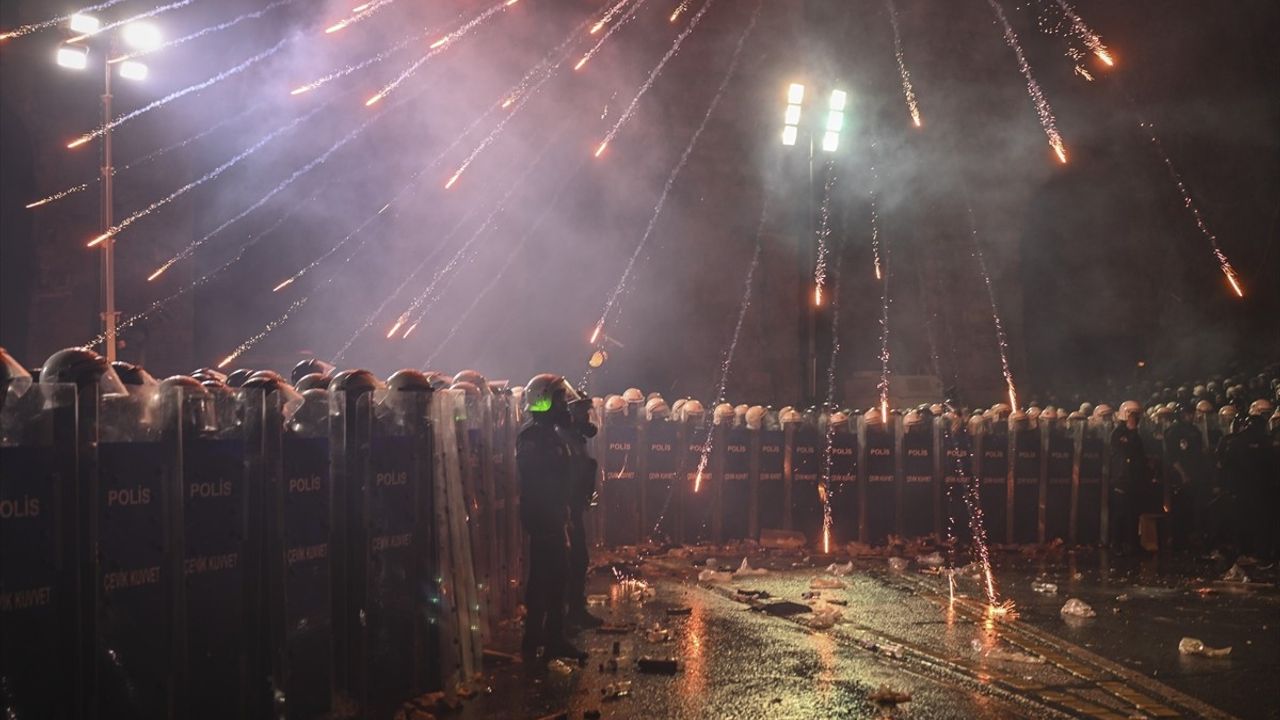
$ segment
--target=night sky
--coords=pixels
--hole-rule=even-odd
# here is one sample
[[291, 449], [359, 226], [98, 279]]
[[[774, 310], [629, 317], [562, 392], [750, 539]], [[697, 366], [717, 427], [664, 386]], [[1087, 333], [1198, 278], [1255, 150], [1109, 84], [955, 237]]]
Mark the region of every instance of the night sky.
[[[636, 385], [673, 394], [711, 395], [733, 327], [763, 205], [762, 257], [729, 383], [730, 400], [788, 404], [801, 396], [803, 299], [811, 289], [813, 235], [827, 182], [831, 280], [839, 272], [838, 377], [879, 373], [881, 292], [873, 273], [872, 206], [889, 287], [890, 369], [897, 375], [936, 374], [974, 401], [994, 401], [1002, 382], [989, 296], [973, 252], [981, 247], [1010, 344], [1012, 370], [1029, 394], [1109, 393], [1138, 376], [1179, 378], [1260, 366], [1280, 358], [1280, 85], [1280, 5], [1270, 0], [1081, 0], [1071, 6], [1115, 55], [1113, 69], [1089, 55], [1055, 0], [1002, 3], [1067, 146], [1068, 163], [1060, 164], [1049, 147], [1016, 59], [987, 0], [896, 0], [902, 47], [924, 123], [915, 128], [904, 101], [888, 8], [882, 1], [765, 1], [722, 96], [678, 176], [670, 177], [722, 82], [757, 0], [714, 0], [600, 158], [591, 154], [704, 3], [696, 0], [672, 23], [675, 0], [633, 0], [613, 18], [635, 13], [579, 72], [571, 67], [600, 37], [586, 32], [607, 4], [577, 0], [520, 0], [451, 42], [376, 104], [364, 103], [430, 50], [429, 45], [500, 2], [394, 2], [340, 32], [324, 33], [357, 3], [294, 1], [148, 57], [152, 75], [142, 84], [116, 80], [115, 107], [121, 114], [208, 79], [280, 43], [280, 49], [248, 69], [130, 120], [115, 131], [116, 193], [117, 222], [199, 178], [279, 130], [262, 148], [122, 231], [118, 237], [119, 304], [125, 319], [178, 294], [122, 333], [121, 358], [145, 363], [160, 377], [215, 363], [288, 313], [236, 363], [284, 370], [310, 354], [363, 366], [383, 374], [398, 367], [474, 368], [519, 382], [544, 369], [580, 377], [591, 349], [589, 336], [651, 220], [666, 182], [671, 190], [606, 325], [608, 361], [591, 379], [595, 393]], [[0, 269], [4, 273], [0, 342], [28, 366], [97, 334], [98, 255], [83, 245], [99, 233], [96, 144], [68, 151], [65, 143], [98, 125], [101, 53], [79, 74], [54, 66], [52, 53], [69, 32], [60, 26], [0, 42]], [[830, 89], [845, 89], [851, 98], [838, 152], [815, 154], [811, 182], [808, 148], [780, 145], [786, 85], [797, 80], [811, 88], [802, 122], [811, 122]], [[172, 39], [267, 7], [267, 0], [196, 1], [153, 18]], [[1235, 298], [1163, 158], [1168, 157], [1246, 289]], [[9, 29], [73, 9], [40, 0], [5, 0], [0, 28]], [[386, 58], [296, 97], [289, 90], [398, 45]], [[422, 322], [406, 339], [388, 340], [387, 332], [410, 307]], [[154, 3], [124, 1], [100, 12], [113, 21], [152, 9]], [[153, 282], [146, 279], [157, 267], [241, 214]], [[831, 305], [818, 315], [823, 374], [830, 356]], [[90, 188], [31, 211], [23, 205], [84, 181]], [[538, 89], [504, 109], [498, 106], [530, 72]], [[493, 138], [450, 190], [444, 184], [485, 137]], [[274, 287], [323, 255], [323, 261], [277, 293]], [[197, 135], [194, 141], [149, 160], [148, 154]], [[842, 379], [842, 401], [861, 397]]]

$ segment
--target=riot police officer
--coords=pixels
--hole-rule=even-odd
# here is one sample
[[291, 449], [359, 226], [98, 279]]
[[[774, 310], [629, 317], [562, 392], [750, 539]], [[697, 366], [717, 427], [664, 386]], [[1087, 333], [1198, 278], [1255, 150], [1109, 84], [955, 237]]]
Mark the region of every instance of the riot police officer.
[[587, 629], [598, 627], [604, 623], [601, 619], [589, 613], [586, 608], [586, 579], [589, 563], [584, 513], [594, 502], [598, 472], [598, 463], [589, 453], [587, 445], [589, 440], [597, 434], [598, 428], [590, 421], [591, 399], [584, 394], [568, 403], [570, 421], [556, 428], [570, 451], [571, 476], [568, 499], [569, 513], [569, 549], [566, 597], [566, 622], [571, 626]]
[[1163, 433], [1163, 449], [1166, 475], [1165, 479], [1170, 499], [1174, 540], [1175, 547], [1185, 548], [1187, 541], [1201, 532], [1203, 525], [1203, 508], [1207, 500], [1206, 468], [1202, 433], [1194, 423], [1195, 409], [1183, 403], [1178, 408], [1175, 418]]
[[1132, 547], [1137, 536], [1137, 524], [1139, 508], [1139, 493], [1144, 490], [1147, 480], [1147, 462], [1142, 440], [1137, 427], [1142, 413], [1138, 410], [1125, 413], [1110, 435], [1110, 446], [1112, 455], [1110, 468], [1111, 482], [1111, 508], [1110, 529], [1111, 545], [1122, 549]]
[[581, 398], [562, 376], [542, 373], [530, 380], [524, 392], [525, 406], [529, 419], [517, 438], [516, 457], [519, 480], [521, 521], [529, 541], [525, 628], [521, 648], [522, 656], [529, 662], [537, 661], [539, 648], [544, 649], [541, 658], [565, 657], [582, 658], [584, 654], [568, 642], [564, 634], [565, 597], [569, 554], [568, 527], [572, 472], [571, 449], [556, 428], [573, 423], [568, 404]]

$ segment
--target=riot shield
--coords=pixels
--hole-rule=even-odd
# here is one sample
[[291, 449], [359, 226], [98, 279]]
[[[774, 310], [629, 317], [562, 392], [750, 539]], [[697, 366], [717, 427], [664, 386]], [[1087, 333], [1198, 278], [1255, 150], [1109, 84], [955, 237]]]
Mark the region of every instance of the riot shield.
[[821, 542], [823, 518], [823, 506], [818, 488], [823, 466], [826, 449], [826, 439], [814, 425], [806, 422], [796, 427], [791, 448], [792, 456], [792, 472], [790, 498], [791, 529], [802, 532], [811, 546]]
[[1052, 426], [1046, 429], [1047, 458], [1045, 463], [1046, 475], [1044, 504], [1045, 524], [1044, 540], [1050, 542], [1056, 539], [1066, 542], [1071, 540], [1071, 511], [1073, 491], [1073, 468], [1075, 456], [1075, 442], [1064, 427]]
[[1105, 443], [1102, 438], [1086, 429], [1082, 422], [1077, 430], [1079, 435], [1077, 495], [1075, 504], [1074, 543], [1090, 545], [1104, 542], [1102, 518], [1104, 501], [1103, 480], [1105, 473]]
[[785, 470], [786, 460], [785, 456], [786, 440], [784, 432], [780, 430], [765, 429], [758, 431], [759, 443], [759, 479], [757, 493], [757, 530], [776, 529], [784, 529], [786, 505]]
[[841, 545], [858, 539], [858, 488], [857, 481], [858, 459], [858, 443], [856, 434], [846, 429], [831, 432], [830, 461], [829, 500], [832, 517], [832, 540], [834, 545]]
[[985, 527], [986, 535], [990, 542], [998, 544], [1006, 542], [1008, 537], [1007, 521], [1008, 511], [1009, 489], [1008, 434], [1003, 432], [991, 432], [978, 436], [979, 453], [978, 458], [979, 494]]
[[515, 442], [518, 431], [518, 397], [508, 391], [494, 397], [491, 417], [493, 428], [494, 507], [495, 532], [499, 535], [499, 565], [493, 572], [494, 579], [493, 592], [502, 617], [514, 617], [520, 600], [521, 552], [523, 543], [518, 510], [518, 476], [515, 464]]
[[683, 429], [681, 447], [684, 452], [681, 462], [680, 481], [677, 482], [674, 497], [679, 499], [678, 514], [681, 519], [679, 541], [690, 544], [712, 540], [712, 523], [713, 497], [717, 480], [714, 467], [711, 461], [711, 453], [714, 448], [714, 433], [712, 437], [712, 444], [707, 443], [709, 428], [686, 424]]
[[943, 531], [946, 537], [953, 538], [964, 544], [972, 538], [969, 522], [969, 511], [966, 499], [969, 484], [974, 481], [972, 466], [972, 438], [963, 427], [954, 430], [944, 426], [942, 430], [941, 446], [944, 454], [942, 465], [944, 504]]
[[238, 390], [213, 398], [218, 423], [201, 431], [184, 434], [182, 444], [183, 573], [185, 580], [180, 589], [179, 611], [184, 634], [179, 640], [179, 667], [185, 682], [177, 716], [195, 718], [243, 717], [248, 711], [249, 685], [247, 670], [254, 646], [249, 634], [249, 611], [257, 584], [250, 585], [246, 570], [250, 548], [249, 530], [246, 426], [244, 420], [245, 399], [249, 391]]
[[96, 659], [96, 695], [88, 700], [106, 716], [131, 717], [166, 717], [177, 696], [174, 656], [181, 543], [175, 541], [182, 530], [180, 471], [182, 428], [176, 411], [152, 418], [157, 405], [151, 397], [114, 396], [102, 399], [98, 413], [102, 440], [97, 447], [97, 497], [80, 497], [92, 514], [88, 527], [90, 547], [96, 548], [96, 579], [89, 594], [94, 606], [94, 655]]
[[0, 674], [6, 682], [4, 702], [16, 718], [73, 717], [80, 697], [76, 669], [77, 639], [76, 548], [65, 540], [71, 535], [75, 506], [69, 493], [76, 474], [76, 386], [36, 383], [19, 396], [11, 391], [0, 413]]
[[638, 507], [638, 440], [636, 426], [622, 414], [610, 414], [602, 429], [603, 463], [603, 480], [601, 492], [606, 520], [604, 530], [604, 542], [605, 546], [635, 545], [641, 537]]
[[917, 538], [934, 535], [936, 525], [934, 514], [936, 481], [935, 476], [935, 440], [932, 424], [919, 423], [905, 430], [902, 435], [902, 450], [901, 463], [903, 470], [902, 499], [902, 534], [908, 538]]
[[1040, 429], [1018, 429], [1012, 433], [1014, 452], [1012, 516], [1011, 520], [1014, 543], [1025, 544], [1039, 542], [1041, 535], [1041, 506], [1042, 435]]
[[283, 659], [284, 674], [280, 684], [286, 698], [289, 718], [311, 718], [330, 710], [333, 685], [332, 563], [335, 551], [330, 535], [332, 491], [330, 418], [328, 399], [312, 395], [290, 421], [281, 439], [282, 477], [281, 507], [277, 516], [283, 551], [282, 604], [279, 617], [282, 627], [276, 631], [283, 646], [276, 651]]
[[[460, 457], [463, 458], [462, 470], [464, 500], [469, 511], [466, 525], [469, 530], [475, 577], [482, 600], [483, 618], [490, 616], [489, 590], [492, 586], [496, 549], [496, 536], [493, 531], [491, 466], [488, 462], [490, 440], [487, 429], [488, 397], [463, 394], [456, 417]], [[484, 635], [488, 635], [487, 620], [480, 624]]]
[[679, 432], [676, 423], [663, 420], [654, 420], [647, 423], [645, 434], [647, 449], [645, 461], [645, 474], [641, 480], [643, 484], [641, 495], [643, 521], [639, 539], [661, 538], [673, 534], [671, 519], [666, 515], [671, 505], [681, 456], [677, 452]]
[[862, 506], [862, 520], [859, 541], [874, 545], [884, 544], [890, 535], [896, 532], [898, 485], [896, 478], [896, 441], [893, 427], [882, 424], [869, 425], [863, 424], [863, 446], [866, 452], [865, 465], [864, 502]]
[[751, 494], [754, 486], [750, 483], [752, 460], [751, 456], [752, 440], [751, 432], [744, 427], [739, 426], [727, 429], [723, 446], [721, 474], [721, 500], [723, 537], [730, 540], [747, 538], [749, 529], [749, 514], [752, 503]]

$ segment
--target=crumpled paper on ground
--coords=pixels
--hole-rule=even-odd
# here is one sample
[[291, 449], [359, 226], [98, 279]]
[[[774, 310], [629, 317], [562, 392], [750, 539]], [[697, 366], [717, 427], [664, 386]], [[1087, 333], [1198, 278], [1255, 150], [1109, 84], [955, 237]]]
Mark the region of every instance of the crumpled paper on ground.
[[734, 577], [741, 577], [767, 575], [769, 571], [763, 568], [752, 568], [749, 564], [748, 560], [745, 556], [739, 568], [734, 573]]
[[1200, 639], [1189, 637], [1183, 637], [1180, 641], [1178, 647], [1180, 654], [1187, 655], [1196, 655], [1211, 658], [1222, 658], [1227, 656], [1231, 653], [1232, 647], [1218, 648], [1207, 647]]
[[846, 576], [851, 574], [853, 570], [853, 564], [851, 561], [842, 565], [833, 563], [826, 567], [826, 572], [836, 576]]
[[809, 585], [810, 589], [842, 589], [846, 587], [844, 583], [834, 578], [823, 577], [819, 576], [812, 579]]
[[1064, 616], [1086, 618], [1091, 618], [1096, 616], [1096, 612], [1086, 603], [1076, 598], [1070, 598], [1060, 610], [1060, 614]]
[[701, 571], [698, 575], [699, 582], [718, 583], [727, 583], [733, 581], [733, 573], [707, 569]]

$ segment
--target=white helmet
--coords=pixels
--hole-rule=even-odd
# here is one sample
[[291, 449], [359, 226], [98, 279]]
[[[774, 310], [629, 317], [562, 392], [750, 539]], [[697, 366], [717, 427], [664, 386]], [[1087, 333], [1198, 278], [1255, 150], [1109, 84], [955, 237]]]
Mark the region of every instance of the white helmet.
[[941, 416], [944, 412], [944, 406], [940, 403], [934, 403], [929, 406], [930, 413], [936, 417]]
[[735, 416], [735, 412], [733, 406], [726, 402], [718, 404], [715, 408], [713, 419], [714, 424], [718, 425], [731, 423]]
[[604, 407], [605, 413], [621, 413], [625, 412], [627, 408], [627, 404], [623, 397], [619, 395], [614, 394], [606, 397]]
[[1273, 412], [1274, 406], [1269, 400], [1262, 398], [1254, 401], [1249, 408], [1249, 416], [1262, 416], [1267, 415]]
[[1087, 416], [1092, 415], [1094, 411], [1094, 407], [1091, 403], [1087, 402], [1082, 402], [1079, 407], [1077, 411]]
[[834, 427], [843, 427], [848, 425], [848, 415], [841, 411], [836, 411], [831, 414], [828, 419], [829, 424]]
[[982, 414], [975, 413], [968, 419], [967, 426], [970, 434], [977, 434], [985, 431], [986, 419]]
[[645, 416], [647, 420], [666, 419], [670, 413], [670, 409], [664, 399], [660, 397], [655, 397], [648, 400], [645, 405]]
[[621, 397], [629, 404], [641, 404], [645, 401], [645, 397], [640, 389], [632, 387], [625, 390]]
[[745, 404], [740, 404], [734, 407], [734, 420], [735, 426], [741, 426], [745, 424], [745, 416], [750, 406], [744, 403]]
[[904, 427], [908, 427], [917, 425], [923, 422], [923, 419], [919, 412], [915, 410], [911, 410], [904, 415], [903, 422]]
[[865, 425], [877, 425], [881, 423], [882, 419], [880, 411], [874, 407], [867, 410], [863, 416]]
[[1012, 410], [1008, 404], [1004, 403], [996, 403], [991, 407], [992, 414], [1001, 417], [1009, 415]]
[[686, 420], [690, 420], [702, 417], [705, 411], [701, 402], [695, 399], [688, 399], [684, 404], [682, 408], [682, 414], [680, 419]]
[[1213, 413], [1213, 406], [1211, 402], [1207, 400], [1201, 400], [1196, 403], [1195, 408], [1197, 414], [1202, 414], [1207, 415]]
[[802, 422], [803, 418], [800, 412], [791, 407], [786, 407], [779, 414], [779, 420], [784, 426], [788, 424], [798, 424]]
[[1117, 419], [1121, 421], [1126, 421], [1131, 413], [1136, 412], [1141, 413], [1142, 409], [1141, 405], [1137, 402], [1133, 400], [1127, 400], [1122, 402], [1117, 413]]
[[762, 406], [756, 405], [747, 409], [744, 416], [745, 425], [750, 429], [755, 430], [761, 429], [767, 410]]
[[1229, 422], [1235, 418], [1237, 414], [1236, 406], [1228, 404], [1221, 407], [1218, 414], [1221, 420], [1225, 422]]
[[1098, 418], [1106, 418], [1112, 416], [1113, 412], [1112, 408], [1106, 404], [1099, 404], [1093, 411], [1093, 417]]

